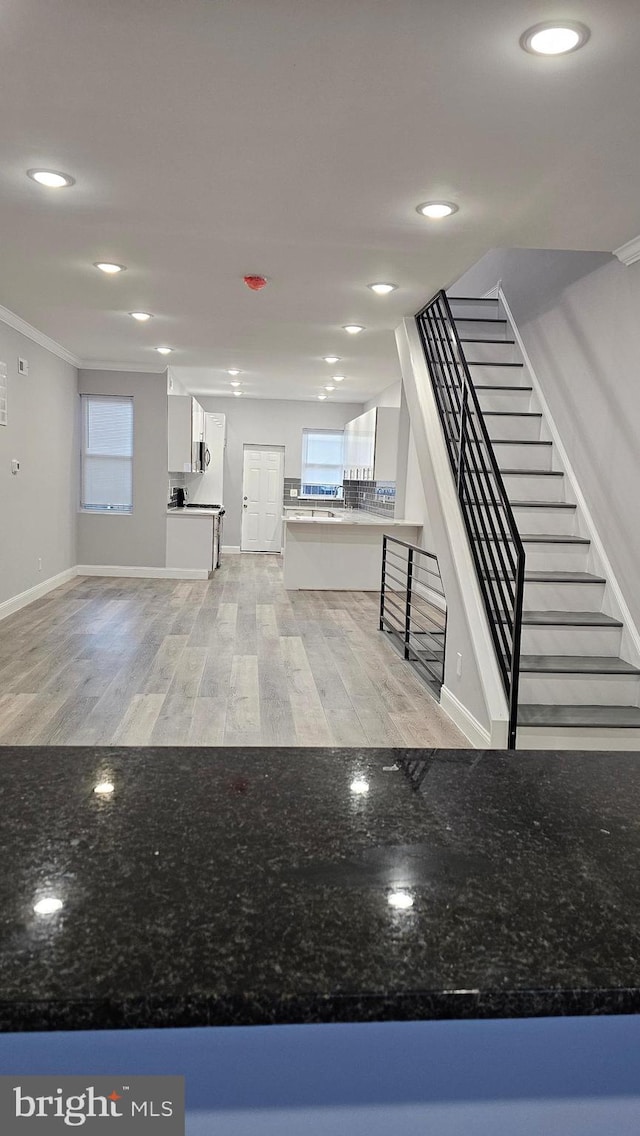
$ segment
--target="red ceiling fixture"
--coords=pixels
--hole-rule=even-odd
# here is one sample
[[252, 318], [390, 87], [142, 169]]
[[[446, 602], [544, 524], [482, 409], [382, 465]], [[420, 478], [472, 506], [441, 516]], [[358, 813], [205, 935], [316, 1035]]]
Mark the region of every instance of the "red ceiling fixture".
[[255, 275], [247, 275], [243, 278], [245, 283], [251, 290], [258, 291], [265, 287], [268, 281], [263, 276]]

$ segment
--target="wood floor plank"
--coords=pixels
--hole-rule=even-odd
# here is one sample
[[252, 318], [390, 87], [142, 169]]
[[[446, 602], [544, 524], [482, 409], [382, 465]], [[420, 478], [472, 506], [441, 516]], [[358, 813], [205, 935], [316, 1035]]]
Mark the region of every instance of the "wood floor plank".
[[351, 592], [286, 592], [282, 579], [282, 558], [274, 555], [225, 555], [222, 569], [208, 582], [86, 576], [70, 582], [0, 623], [0, 741], [15, 744], [221, 745], [464, 746], [468, 744], [431, 696], [414, 671], [378, 629], [378, 602], [376, 594]]

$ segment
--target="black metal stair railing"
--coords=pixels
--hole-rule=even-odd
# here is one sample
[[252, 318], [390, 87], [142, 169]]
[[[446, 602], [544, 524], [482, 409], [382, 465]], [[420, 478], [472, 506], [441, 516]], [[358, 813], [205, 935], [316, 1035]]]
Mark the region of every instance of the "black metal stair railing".
[[404, 657], [413, 664], [434, 694], [439, 695], [444, 676], [444, 660], [446, 637], [446, 601], [436, 555], [384, 533], [383, 538], [379, 628], [393, 635], [403, 650]]
[[516, 749], [520, 649], [524, 582], [525, 553], [457, 330], [446, 293], [442, 290], [415, 316], [435, 396], [466, 529], [509, 707], [508, 748]]

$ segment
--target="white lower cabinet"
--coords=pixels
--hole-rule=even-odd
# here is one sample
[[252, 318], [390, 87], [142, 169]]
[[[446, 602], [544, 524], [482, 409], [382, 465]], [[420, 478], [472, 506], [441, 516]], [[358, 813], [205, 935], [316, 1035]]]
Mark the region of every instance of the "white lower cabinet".
[[203, 569], [211, 573], [214, 569], [213, 558], [214, 516], [201, 516], [187, 517], [167, 517], [166, 567], [170, 568], [183, 569]]

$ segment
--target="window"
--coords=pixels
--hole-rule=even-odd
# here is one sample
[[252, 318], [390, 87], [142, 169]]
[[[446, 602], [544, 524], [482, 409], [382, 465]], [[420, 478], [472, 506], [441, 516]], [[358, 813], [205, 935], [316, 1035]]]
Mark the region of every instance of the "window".
[[344, 455], [343, 457], [344, 434], [341, 430], [303, 429], [301, 490], [301, 496], [325, 497], [342, 498]]
[[131, 513], [133, 505], [132, 496], [133, 422], [133, 397], [82, 395], [82, 442], [81, 509], [99, 512]]

